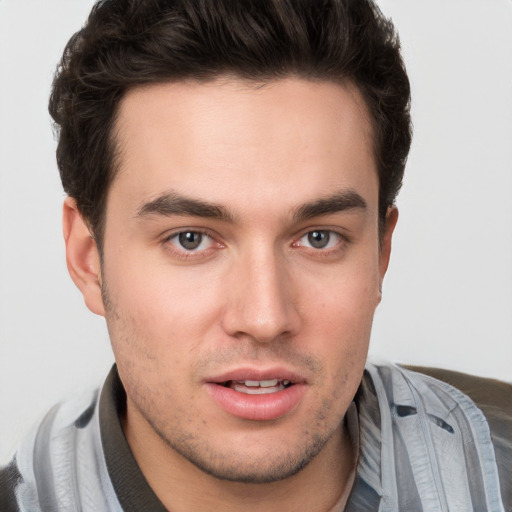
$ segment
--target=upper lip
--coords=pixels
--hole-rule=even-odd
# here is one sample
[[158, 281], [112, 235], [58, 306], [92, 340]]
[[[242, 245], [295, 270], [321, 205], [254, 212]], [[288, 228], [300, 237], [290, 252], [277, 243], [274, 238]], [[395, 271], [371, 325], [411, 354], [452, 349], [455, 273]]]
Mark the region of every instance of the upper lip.
[[248, 380], [255, 381], [259, 381], [276, 379], [281, 381], [283, 380], [287, 380], [294, 384], [307, 382], [306, 378], [295, 371], [281, 367], [258, 368], [250, 367], [238, 367], [235, 369], [227, 370], [222, 373], [205, 379], [205, 382], [218, 384], [230, 381], [243, 381]]

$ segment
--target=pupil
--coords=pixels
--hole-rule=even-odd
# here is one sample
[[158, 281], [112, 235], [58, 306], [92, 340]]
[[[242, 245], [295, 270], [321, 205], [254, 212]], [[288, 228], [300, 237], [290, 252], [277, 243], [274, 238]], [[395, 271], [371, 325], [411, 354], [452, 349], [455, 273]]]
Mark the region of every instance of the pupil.
[[308, 240], [312, 247], [320, 249], [326, 247], [329, 242], [329, 236], [328, 232], [324, 231], [313, 231], [308, 234]]
[[185, 232], [179, 234], [179, 241], [182, 246], [186, 249], [191, 250], [196, 249], [201, 244], [202, 238], [202, 234], [195, 232]]

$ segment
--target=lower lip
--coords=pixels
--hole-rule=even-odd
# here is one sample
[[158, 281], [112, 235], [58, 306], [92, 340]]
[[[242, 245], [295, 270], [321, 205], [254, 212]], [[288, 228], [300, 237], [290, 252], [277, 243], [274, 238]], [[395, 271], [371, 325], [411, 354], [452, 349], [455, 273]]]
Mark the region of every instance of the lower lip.
[[218, 384], [211, 383], [207, 383], [206, 388], [213, 399], [223, 410], [232, 415], [243, 419], [259, 421], [275, 420], [285, 415], [294, 409], [302, 399], [306, 390], [306, 384], [295, 384], [281, 391], [267, 394], [257, 395], [249, 395]]

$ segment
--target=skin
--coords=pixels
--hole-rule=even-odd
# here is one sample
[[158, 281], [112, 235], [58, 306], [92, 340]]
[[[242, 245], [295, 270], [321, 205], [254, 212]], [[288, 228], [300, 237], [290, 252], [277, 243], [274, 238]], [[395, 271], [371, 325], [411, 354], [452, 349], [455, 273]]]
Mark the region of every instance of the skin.
[[[90, 310], [106, 318], [119, 373], [127, 393], [127, 411], [123, 424], [127, 440], [147, 480], [162, 501], [172, 511], [201, 510], [329, 510], [343, 492], [356, 461], [343, 419], [359, 384], [366, 359], [373, 315], [379, 302], [397, 216], [396, 209], [390, 208], [380, 244], [378, 230], [378, 180], [372, 148], [372, 130], [365, 104], [354, 86], [290, 78], [261, 85], [227, 77], [206, 83], [186, 82], [154, 85], [129, 91], [121, 103], [116, 129], [120, 169], [108, 193], [102, 263], [95, 244], [72, 199], [67, 199], [63, 211], [68, 267]], [[228, 413], [214, 401], [206, 388], [212, 378], [241, 368], [253, 371], [283, 368], [301, 378], [305, 389], [298, 403], [283, 415], [271, 420], [251, 420]], [[183, 248], [181, 233], [202, 241], [194, 250]], [[210, 211], [182, 198], [216, 206]], [[327, 246], [317, 243], [329, 236]]]

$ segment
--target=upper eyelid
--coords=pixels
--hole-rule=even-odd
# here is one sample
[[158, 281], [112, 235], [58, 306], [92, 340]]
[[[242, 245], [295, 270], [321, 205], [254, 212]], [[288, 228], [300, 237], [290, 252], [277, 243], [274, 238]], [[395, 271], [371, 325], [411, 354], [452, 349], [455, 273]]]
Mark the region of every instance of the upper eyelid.
[[174, 228], [176, 229], [167, 230], [160, 235], [160, 237], [164, 241], [171, 239], [183, 233], [199, 233], [207, 236], [213, 239], [216, 238], [212, 231], [208, 229], [204, 228], [179, 228]]
[[[211, 234], [200, 229], [180, 229], [168, 232], [161, 237], [160, 244], [163, 246], [167, 246], [167, 250], [172, 250], [177, 256], [180, 252], [188, 257], [198, 257], [202, 254], [212, 249], [215, 244], [219, 244], [216, 238], [211, 235]], [[174, 241], [181, 233], [198, 233], [209, 238], [209, 243], [207, 248], [196, 250], [188, 250], [184, 247], [178, 247]]]
[[301, 230], [294, 236], [294, 240], [297, 240], [312, 232], [319, 231], [333, 233], [337, 235], [346, 241], [350, 241], [350, 235], [345, 228], [345, 230], [339, 227], [336, 228], [331, 226], [329, 227], [324, 227], [321, 226], [317, 227], [309, 227]]
[[[349, 237], [333, 229], [320, 229], [316, 228], [305, 231], [302, 235], [295, 237], [292, 243], [291, 248], [305, 251], [309, 254], [313, 254], [324, 257], [330, 257], [335, 254], [345, 251], [352, 241]], [[301, 239], [309, 233], [313, 232], [316, 231], [328, 231], [335, 234], [339, 239], [334, 243], [332, 247], [318, 248], [311, 247], [305, 243], [301, 243]]]
[[317, 229], [313, 229], [305, 232], [297, 239], [300, 240], [311, 233], [318, 232], [325, 232], [330, 234], [331, 235], [336, 235], [340, 240], [347, 241], [347, 237], [336, 231], [332, 230]]

